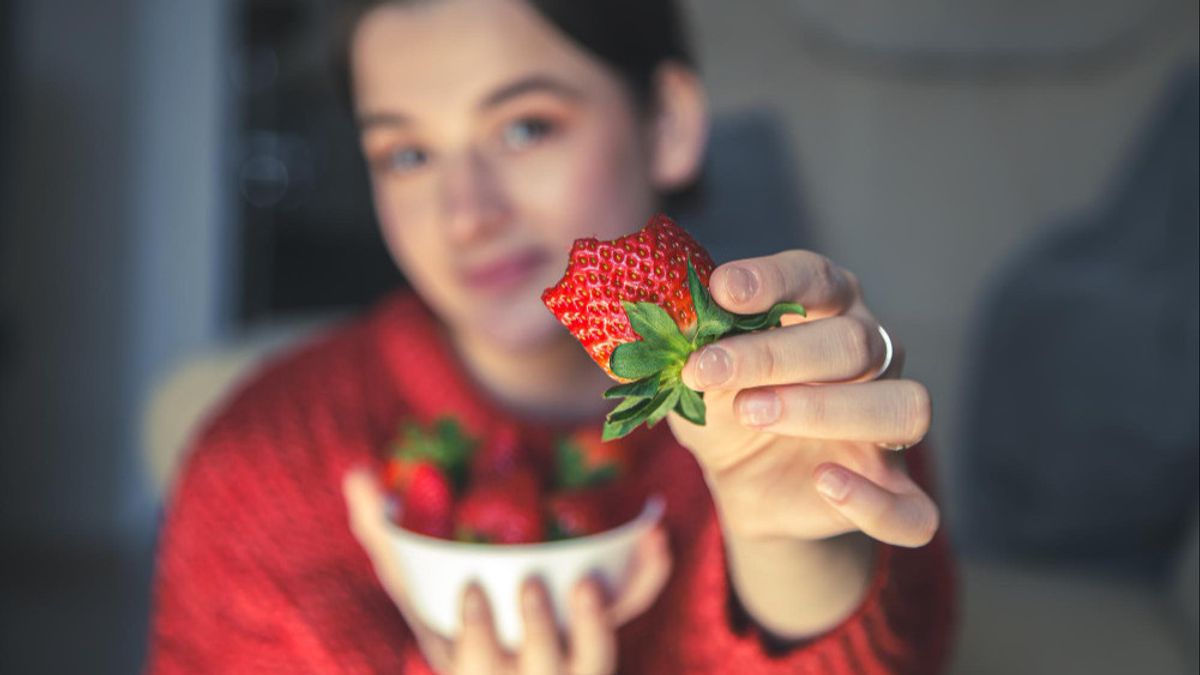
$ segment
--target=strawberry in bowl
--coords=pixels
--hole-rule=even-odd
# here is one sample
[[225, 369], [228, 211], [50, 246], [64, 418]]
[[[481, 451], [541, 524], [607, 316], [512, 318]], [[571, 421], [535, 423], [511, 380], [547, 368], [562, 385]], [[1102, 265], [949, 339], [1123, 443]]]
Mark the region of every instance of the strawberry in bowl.
[[[391, 546], [406, 579], [406, 595], [418, 617], [434, 630], [448, 636], [459, 632], [459, 599], [469, 583], [477, 582], [489, 599], [499, 641], [511, 650], [520, 643], [519, 587], [528, 578], [540, 578], [558, 617], [566, 617], [569, 592], [582, 579], [595, 574], [612, 592], [622, 588], [638, 541], [662, 518], [663, 500], [647, 497], [629, 478], [633, 458], [630, 449], [621, 443], [602, 443], [598, 429], [583, 429], [557, 439], [553, 453], [532, 453], [510, 429], [492, 429], [481, 443], [467, 436], [452, 419], [444, 418], [427, 427], [407, 422], [392, 445], [381, 478], [393, 498]], [[554, 457], [548, 465], [535, 460], [541, 455]]]

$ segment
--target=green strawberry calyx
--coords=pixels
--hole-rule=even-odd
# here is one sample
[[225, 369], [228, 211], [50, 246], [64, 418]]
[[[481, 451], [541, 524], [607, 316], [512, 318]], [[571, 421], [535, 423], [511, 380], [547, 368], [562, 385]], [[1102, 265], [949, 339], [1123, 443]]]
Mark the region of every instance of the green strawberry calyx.
[[561, 439], [555, 449], [555, 482], [558, 487], [564, 489], [583, 489], [606, 484], [620, 478], [617, 466], [610, 464], [593, 467], [588, 466], [582, 451], [575, 442], [569, 439]]
[[618, 345], [610, 357], [609, 368], [618, 376], [631, 381], [612, 387], [604, 393], [604, 397], [624, 399], [606, 416], [602, 437], [606, 441], [625, 436], [642, 424], [652, 427], [673, 411], [694, 424], [705, 425], [706, 409], [702, 394], [684, 385], [681, 379], [682, 369], [691, 353], [725, 336], [778, 327], [784, 314], [806, 315], [805, 307], [796, 303], [778, 303], [766, 312], [750, 315], [733, 314], [718, 306], [688, 259], [688, 285], [696, 315], [696, 322], [685, 334], [662, 306], [648, 302], [622, 302], [633, 331], [642, 339]]
[[392, 443], [390, 455], [395, 459], [408, 462], [429, 461], [446, 474], [456, 488], [461, 488], [465, 482], [468, 463], [477, 442], [465, 433], [458, 421], [451, 417], [439, 417], [428, 430], [416, 421], [407, 421], [402, 425], [398, 438]]

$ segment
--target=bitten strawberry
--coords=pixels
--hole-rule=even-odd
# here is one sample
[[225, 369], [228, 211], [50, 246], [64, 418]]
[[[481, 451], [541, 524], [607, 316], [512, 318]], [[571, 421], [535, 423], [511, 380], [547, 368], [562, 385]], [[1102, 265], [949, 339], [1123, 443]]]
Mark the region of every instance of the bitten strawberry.
[[613, 378], [623, 382], [631, 379], [611, 370], [610, 357], [616, 347], [639, 339], [622, 305], [626, 302], [648, 302], [661, 306], [683, 332], [695, 325], [696, 315], [687, 284], [687, 263], [690, 258], [701, 281], [706, 285], [714, 266], [710, 256], [685, 232], [664, 215], [656, 215], [640, 232], [603, 243], [594, 238], [580, 239], [573, 244], [566, 272], [561, 280], [542, 294], [543, 302], [583, 345], [594, 360]]
[[545, 536], [545, 528], [541, 506], [541, 486], [535, 473], [527, 470], [520, 470], [475, 484], [466, 493], [457, 506], [455, 518], [455, 534], [459, 540], [498, 544], [532, 543], [542, 541]]
[[450, 539], [453, 533], [453, 490], [447, 477], [432, 461], [421, 461], [412, 465], [406, 476], [406, 484], [401, 503], [400, 527], [429, 536]]
[[598, 428], [587, 426], [559, 439], [556, 445], [555, 483], [559, 488], [574, 489], [597, 486], [623, 479], [629, 474], [633, 457], [629, 443], [617, 440], [605, 443]]
[[673, 410], [695, 424], [704, 425], [706, 411], [701, 394], [683, 385], [679, 375], [690, 353], [724, 336], [777, 326], [783, 313], [805, 314], [802, 305], [783, 302], [758, 315], [736, 315], [723, 310], [713, 301], [706, 286], [715, 264], [701, 246], [665, 215], [658, 214], [639, 232], [604, 243], [593, 238], [575, 240], [563, 279], [542, 293], [543, 304], [571, 331], [597, 363], [622, 384], [604, 393], [607, 398], [625, 398], [608, 416], [602, 433], [605, 440], [622, 437], [644, 423], [651, 427]]

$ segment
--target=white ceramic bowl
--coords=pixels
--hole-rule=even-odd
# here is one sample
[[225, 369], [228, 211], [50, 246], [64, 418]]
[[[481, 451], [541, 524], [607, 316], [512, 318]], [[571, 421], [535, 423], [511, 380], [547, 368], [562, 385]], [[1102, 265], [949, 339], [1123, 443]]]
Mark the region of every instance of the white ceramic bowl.
[[541, 578], [561, 624], [567, 616], [570, 593], [575, 584], [593, 573], [612, 591], [619, 591], [623, 584], [638, 540], [661, 519], [664, 507], [662, 498], [655, 496], [649, 499], [638, 517], [616, 528], [593, 535], [558, 541], [532, 544], [492, 545], [451, 541], [425, 536], [391, 525], [390, 535], [396, 560], [403, 571], [408, 598], [418, 617], [434, 630], [446, 636], [458, 635], [461, 597], [470, 582], [476, 581], [489, 599], [499, 641], [508, 649], [514, 649], [521, 643], [522, 629], [518, 599], [520, 586], [528, 578]]

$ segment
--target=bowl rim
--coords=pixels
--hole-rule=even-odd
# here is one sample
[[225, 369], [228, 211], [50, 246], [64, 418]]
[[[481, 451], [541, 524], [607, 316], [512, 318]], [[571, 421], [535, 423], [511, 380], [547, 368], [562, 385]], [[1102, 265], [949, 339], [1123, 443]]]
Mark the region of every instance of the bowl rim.
[[618, 538], [630, 530], [659, 521], [665, 513], [665, 498], [657, 492], [648, 497], [640, 513], [634, 518], [616, 527], [594, 534], [553, 541], [511, 544], [494, 544], [448, 540], [413, 532], [400, 527], [388, 518], [385, 524], [391, 539], [397, 539], [420, 546], [445, 552], [467, 553], [489, 555], [517, 555], [526, 554], [536, 551], [541, 552], [560, 551], [583, 547], [590, 544], [599, 544], [609, 539]]

